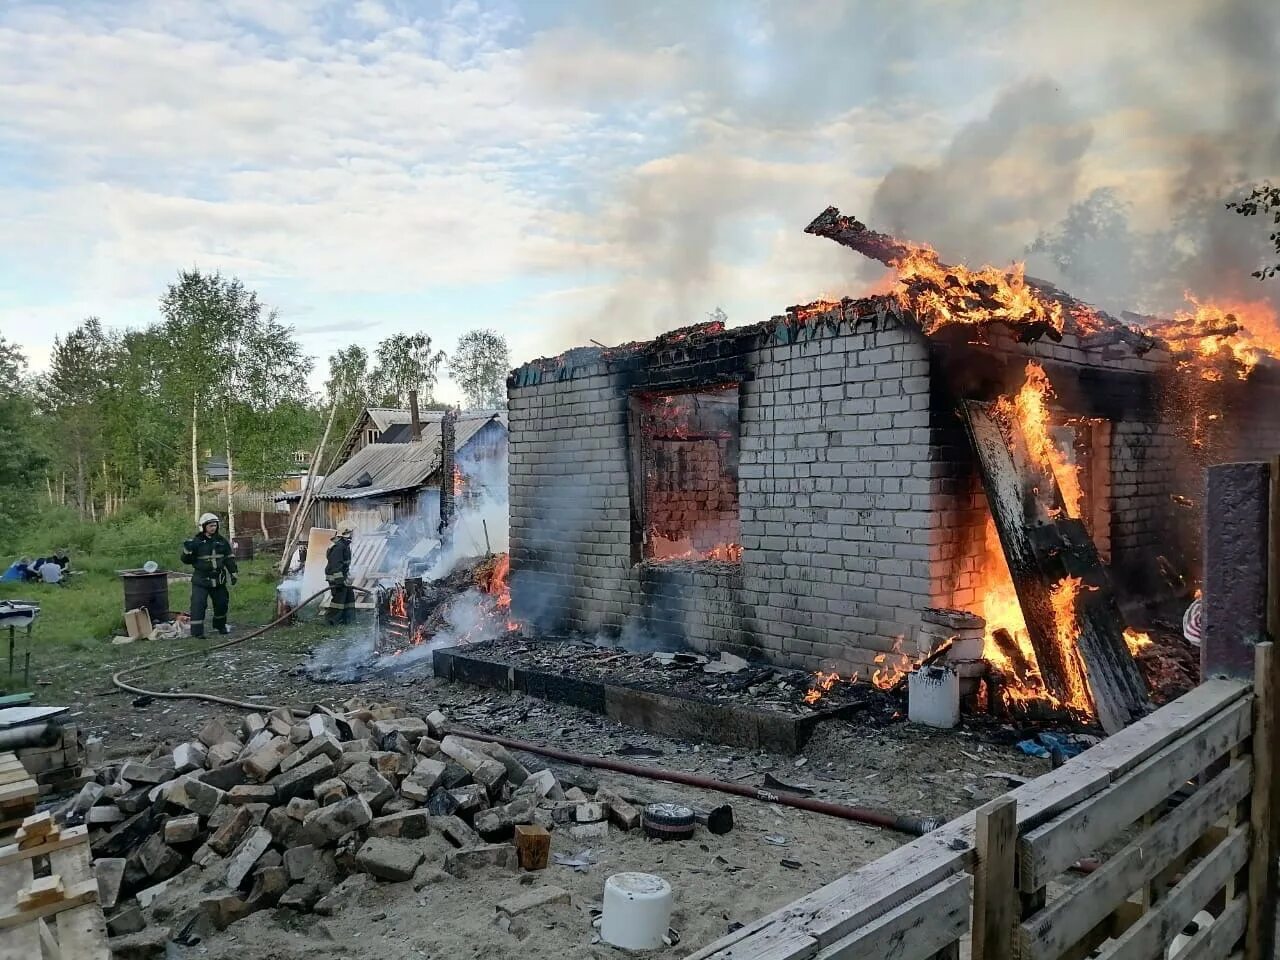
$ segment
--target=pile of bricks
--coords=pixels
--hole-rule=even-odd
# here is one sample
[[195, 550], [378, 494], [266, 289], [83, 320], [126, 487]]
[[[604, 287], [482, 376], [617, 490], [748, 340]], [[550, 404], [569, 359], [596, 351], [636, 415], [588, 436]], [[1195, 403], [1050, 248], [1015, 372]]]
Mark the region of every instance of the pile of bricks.
[[611, 825], [630, 830], [640, 826], [640, 810], [625, 798], [603, 789], [564, 788], [550, 769], [531, 771], [503, 747], [447, 733], [445, 715], [433, 710], [424, 720], [389, 707], [352, 703], [340, 714], [319, 707], [303, 720], [281, 711], [244, 716], [235, 731], [215, 719], [192, 741], [155, 750], [148, 759], [106, 767], [57, 813], [64, 824], [87, 823], [110, 933], [157, 943], [206, 935], [264, 907], [329, 914], [344, 898], [337, 885], [359, 873], [385, 882], [405, 882], [424, 875], [464, 877], [479, 869], [539, 869], [546, 864], [551, 830], [565, 830], [578, 841], [604, 837]]
[[20, 748], [16, 752], [17, 758], [36, 781], [41, 795], [64, 792], [81, 786], [86, 779], [92, 779], [93, 771], [84, 769], [86, 762], [92, 763], [86, 756], [86, 748], [95, 747], [97, 740], [86, 744], [81, 742], [78, 729], [75, 725], [66, 725], [61, 728], [61, 740], [50, 746]]

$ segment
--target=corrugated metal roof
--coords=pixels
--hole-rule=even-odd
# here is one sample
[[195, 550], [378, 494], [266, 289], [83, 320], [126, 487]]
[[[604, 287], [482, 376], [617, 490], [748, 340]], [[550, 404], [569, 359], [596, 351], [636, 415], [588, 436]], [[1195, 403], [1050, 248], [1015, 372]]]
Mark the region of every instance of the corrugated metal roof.
[[[441, 438], [439, 419], [422, 423], [422, 441], [402, 443], [374, 443], [366, 445], [333, 470], [316, 496], [323, 500], [346, 500], [385, 495], [421, 486], [439, 469]], [[498, 414], [464, 415], [457, 420], [455, 431], [455, 446], [460, 451], [489, 423], [505, 424]], [[353, 486], [365, 473], [372, 481], [366, 486]]]

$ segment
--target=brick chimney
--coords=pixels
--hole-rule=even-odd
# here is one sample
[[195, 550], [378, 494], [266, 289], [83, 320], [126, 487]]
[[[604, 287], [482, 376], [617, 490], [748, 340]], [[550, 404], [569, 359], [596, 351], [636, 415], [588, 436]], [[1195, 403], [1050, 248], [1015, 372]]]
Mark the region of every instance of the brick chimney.
[[422, 439], [421, 424], [418, 401], [418, 395], [416, 390], [409, 390], [409, 404], [411, 420], [411, 440], [416, 443]]

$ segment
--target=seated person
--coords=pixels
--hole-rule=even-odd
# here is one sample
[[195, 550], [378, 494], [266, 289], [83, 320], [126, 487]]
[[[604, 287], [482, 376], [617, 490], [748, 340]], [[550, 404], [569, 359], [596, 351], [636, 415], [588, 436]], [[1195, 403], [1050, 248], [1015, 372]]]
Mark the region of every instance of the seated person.
[[68, 572], [70, 561], [66, 548], [60, 548], [55, 551], [52, 559], [57, 563], [64, 573]]
[[27, 563], [24, 578], [28, 582], [39, 582], [41, 578], [40, 572], [40, 568], [45, 562], [45, 557], [40, 557]]
[[52, 584], [56, 585], [61, 583], [63, 579], [63, 573], [62, 568], [52, 557], [44, 558], [42, 563], [38, 568], [38, 572], [41, 580], [46, 584]]

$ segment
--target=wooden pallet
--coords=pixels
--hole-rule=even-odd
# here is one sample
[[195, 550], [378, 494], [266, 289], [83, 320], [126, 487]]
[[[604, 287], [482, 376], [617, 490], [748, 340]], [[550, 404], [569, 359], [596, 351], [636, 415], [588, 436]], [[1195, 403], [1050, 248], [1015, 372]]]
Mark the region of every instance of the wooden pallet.
[[24, 819], [33, 813], [39, 796], [39, 787], [35, 779], [12, 752], [0, 753], [0, 838], [18, 828]]
[[[27, 817], [12, 843], [0, 848], [0, 960], [109, 960], [106, 923], [98, 898], [98, 886], [92, 870], [88, 827], [59, 828], [46, 813]], [[34, 872], [38, 862], [48, 864], [48, 875], [37, 879]]]

